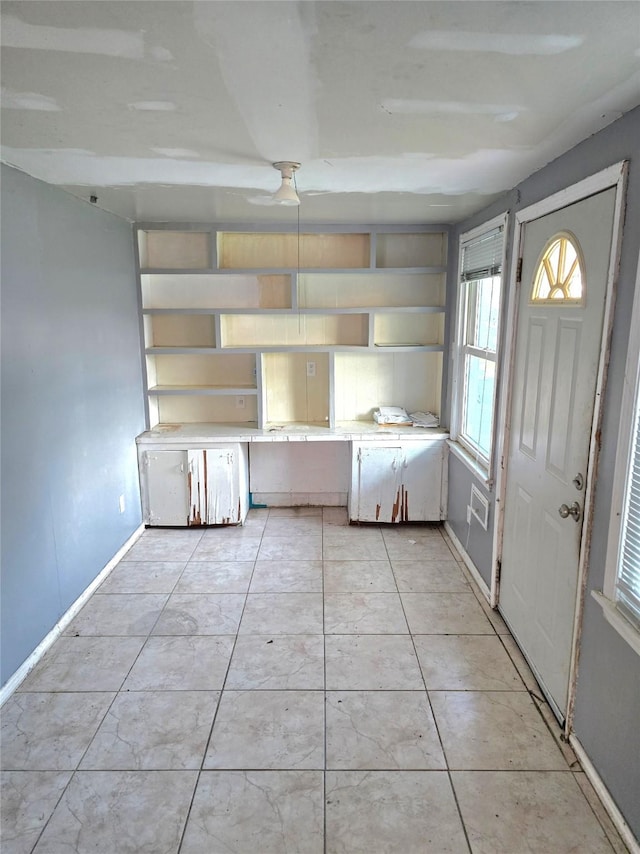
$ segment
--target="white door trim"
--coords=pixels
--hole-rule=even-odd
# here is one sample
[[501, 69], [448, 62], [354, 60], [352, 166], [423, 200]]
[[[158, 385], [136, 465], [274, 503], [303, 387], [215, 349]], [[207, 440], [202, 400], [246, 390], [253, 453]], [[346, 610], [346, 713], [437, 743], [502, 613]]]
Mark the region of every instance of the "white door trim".
[[594, 484], [598, 461], [603, 394], [605, 386], [609, 352], [624, 210], [623, 201], [629, 161], [621, 161], [516, 213], [510, 271], [504, 354], [505, 363], [500, 382], [500, 404], [497, 416], [498, 429], [496, 447], [496, 523], [494, 527], [491, 588], [491, 605], [495, 608], [499, 603], [499, 591], [504, 529], [504, 506], [507, 478], [507, 463], [510, 441], [510, 418], [514, 379], [514, 361], [520, 291], [518, 276], [525, 224], [611, 187], [616, 187], [615, 207], [599, 363], [589, 450], [584, 509], [585, 520], [579, 558], [577, 592], [570, 667], [565, 732], [570, 733], [572, 726], [578, 659], [588, 560], [592, 526]]

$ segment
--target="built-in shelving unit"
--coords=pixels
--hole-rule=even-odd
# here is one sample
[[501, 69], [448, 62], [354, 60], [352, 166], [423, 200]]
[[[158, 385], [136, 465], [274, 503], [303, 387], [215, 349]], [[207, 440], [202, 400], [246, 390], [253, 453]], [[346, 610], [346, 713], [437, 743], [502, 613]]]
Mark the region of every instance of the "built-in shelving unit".
[[441, 396], [447, 250], [447, 229], [430, 227], [313, 228], [251, 231], [243, 228], [156, 224], [137, 228], [150, 426], [178, 423], [250, 423], [260, 428], [298, 423], [334, 426], [341, 421], [370, 421], [375, 407], [390, 404], [439, 413]]

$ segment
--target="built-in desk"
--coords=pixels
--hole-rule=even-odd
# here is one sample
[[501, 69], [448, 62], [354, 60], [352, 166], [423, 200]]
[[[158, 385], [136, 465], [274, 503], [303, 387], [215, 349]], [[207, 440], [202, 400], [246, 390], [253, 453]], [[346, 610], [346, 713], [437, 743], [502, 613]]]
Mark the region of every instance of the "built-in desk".
[[348, 506], [351, 521], [370, 522], [437, 521], [443, 519], [446, 506], [446, 471], [445, 462], [447, 432], [442, 429], [380, 426], [366, 421], [343, 422], [334, 428], [305, 424], [272, 425], [263, 429], [246, 424], [161, 424], [137, 437], [144, 523], [153, 526], [172, 525], [243, 524], [249, 506]]

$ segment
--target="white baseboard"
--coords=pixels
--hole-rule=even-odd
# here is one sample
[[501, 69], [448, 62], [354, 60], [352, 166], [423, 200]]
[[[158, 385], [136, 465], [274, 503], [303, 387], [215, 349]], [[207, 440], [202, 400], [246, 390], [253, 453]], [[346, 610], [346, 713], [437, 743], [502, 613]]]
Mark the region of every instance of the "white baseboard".
[[448, 521], [444, 521], [445, 530], [456, 549], [460, 554], [465, 565], [472, 576], [480, 591], [486, 599], [489, 604], [491, 603], [491, 597], [489, 588], [477, 569], [460, 541], [451, 527]]
[[640, 845], [630, 828], [598, 773], [575, 734], [571, 733], [569, 737], [569, 742], [575, 753], [584, 771], [620, 836], [631, 854], [640, 854]]
[[105, 579], [145, 530], [145, 525], [140, 525], [96, 577], [72, 604], [24, 662], [12, 675], [0, 690], [0, 707], [4, 704], [55, 641], [62, 633], [97, 588]]
[[258, 493], [252, 493], [252, 504], [257, 507], [262, 506], [278, 508], [285, 507], [311, 507], [334, 506], [347, 506], [348, 493]]

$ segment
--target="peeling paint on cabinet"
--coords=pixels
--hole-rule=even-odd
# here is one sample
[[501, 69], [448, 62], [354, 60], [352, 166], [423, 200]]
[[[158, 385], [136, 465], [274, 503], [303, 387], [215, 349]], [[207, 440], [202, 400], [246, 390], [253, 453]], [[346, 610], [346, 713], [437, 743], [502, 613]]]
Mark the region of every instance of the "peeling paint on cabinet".
[[140, 465], [145, 524], [152, 526], [196, 526], [242, 524], [248, 511], [248, 453], [246, 443], [231, 443], [213, 448], [180, 450], [151, 450], [143, 452], [145, 461]]
[[[444, 518], [443, 485], [444, 472], [443, 468], [446, 446], [443, 438], [417, 442], [389, 444], [385, 443], [353, 443], [352, 466], [352, 479], [349, 503], [349, 521], [388, 523], [439, 521]], [[410, 491], [412, 496], [411, 509], [409, 502]]]

